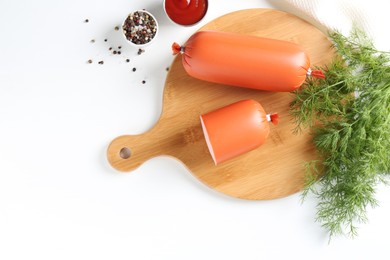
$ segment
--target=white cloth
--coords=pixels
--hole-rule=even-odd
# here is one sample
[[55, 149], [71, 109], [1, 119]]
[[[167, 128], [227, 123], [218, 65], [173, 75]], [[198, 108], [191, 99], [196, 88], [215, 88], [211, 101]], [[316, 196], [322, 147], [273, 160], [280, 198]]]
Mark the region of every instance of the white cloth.
[[373, 39], [374, 43], [379, 50], [390, 51], [390, 32], [389, 28], [390, 24], [390, 12], [386, 0], [283, 0], [295, 9], [297, 15], [302, 16], [310, 22], [314, 22], [318, 26], [323, 27], [322, 30], [330, 30], [337, 29], [345, 35], [348, 35], [352, 27], [356, 26], [366, 32], [369, 37]]

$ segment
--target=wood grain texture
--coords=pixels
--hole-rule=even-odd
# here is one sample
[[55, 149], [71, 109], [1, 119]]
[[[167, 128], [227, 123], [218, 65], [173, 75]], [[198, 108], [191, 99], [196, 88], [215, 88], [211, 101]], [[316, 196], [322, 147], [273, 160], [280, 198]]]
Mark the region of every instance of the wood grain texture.
[[[292, 97], [290, 93], [275, 93], [209, 83], [192, 78], [185, 72], [179, 55], [173, 62], [166, 79], [163, 97], [163, 108], [160, 120], [150, 131], [140, 135], [132, 135], [121, 136], [113, 140], [109, 146], [107, 154], [110, 164], [119, 171], [130, 171], [135, 169], [147, 160], [155, 156], [164, 155], [172, 156], [183, 162], [192, 174], [205, 184], [218, 191], [238, 198], [258, 200], [280, 198], [300, 191], [303, 187], [304, 163], [316, 157], [310, 134], [293, 135], [292, 131], [294, 127], [289, 111], [289, 107]], [[277, 112], [280, 116], [280, 123], [276, 126], [271, 126], [271, 133], [265, 144], [255, 150], [216, 166], [214, 164], [204, 138], [199, 117], [200, 115], [243, 99], [253, 99], [259, 101], [268, 113]], [[216, 19], [199, 30], [215, 30], [239, 33], [290, 41], [302, 45], [310, 56], [312, 65], [323, 65], [329, 62], [333, 56], [332, 44], [325, 35], [315, 27], [303, 20], [290, 14], [270, 9], [250, 9], [231, 13]], [[125, 146], [131, 150], [131, 156], [125, 160], [121, 157], [120, 152]]]

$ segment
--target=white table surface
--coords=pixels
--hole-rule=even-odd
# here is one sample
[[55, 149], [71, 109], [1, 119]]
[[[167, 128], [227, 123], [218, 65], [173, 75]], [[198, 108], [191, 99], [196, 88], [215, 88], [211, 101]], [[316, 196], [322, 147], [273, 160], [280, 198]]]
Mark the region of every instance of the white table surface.
[[[157, 121], [161, 112], [163, 87], [166, 75], [165, 69], [173, 61], [169, 46], [174, 41], [183, 42], [200, 26], [217, 17], [235, 10], [250, 8], [274, 8], [286, 11], [291, 11], [278, 1], [256, 0], [234, 1], [212, 0], [205, 20], [199, 26], [184, 28], [170, 23], [162, 10], [162, 1], [145, 0], [141, 1], [128, 0], [98, 1], [0, 0], [0, 259], [116, 259], [325, 259], [389, 259], [388, 250], [390, 227], [390, 188], [379, 185], [377, 196], [381, 207], [369, 210], [369, 223], [361, 226], [360, 235], [353, 240], [342, 237], [335, 238], [329, 245], [327, 233], [314, 221], [316, 200], [311, 198], [301, 205], [299, 194], [271, 201], [248, 201], [231, 198], [210, 190], [192, 176], [180, 162], [172, 158], [160, 157], [149, 160], [131, 174], [120, 174], [111, 168], [106, 159], [106, 147], [112, 139], [123, 134], [138, 134], [150, 129]], [[160, 33], [155, 43], [139, 56], [136, 49], [126, 45], [119, 32], [113, 30], [124, 18], [129, 11], [143, 8], [155, 14], [160, 24]], [[107, 48], [123, 45], [122, 55], [111, 55]], [[87, 59], [93, 59], [93, 64], [86, 64]], [[98, 60], [104, 60], [104, 65], [97, 65]]]

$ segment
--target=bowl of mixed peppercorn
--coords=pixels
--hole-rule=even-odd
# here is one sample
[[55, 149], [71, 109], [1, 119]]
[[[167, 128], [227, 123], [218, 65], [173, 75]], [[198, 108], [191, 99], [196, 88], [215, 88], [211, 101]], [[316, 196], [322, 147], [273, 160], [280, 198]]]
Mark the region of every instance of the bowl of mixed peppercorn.
[[124, 36], [128, 43], [134, 46], [139, 47], [144, 47], [148, 45], [156, 38], [158, 31], [158, 25], [157, 21], [153, 15], [147, 11], [143, 10], [139, 10], [131, 13], [127, 16], [122, 25], [122, 29]]

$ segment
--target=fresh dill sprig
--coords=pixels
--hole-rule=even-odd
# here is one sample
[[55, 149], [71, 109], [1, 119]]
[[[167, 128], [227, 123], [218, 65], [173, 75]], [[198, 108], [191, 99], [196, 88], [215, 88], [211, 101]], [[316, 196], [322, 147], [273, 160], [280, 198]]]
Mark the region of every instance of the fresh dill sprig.
[[322, 69], [325, 73], [326, 79], [322, 80], [311, 78], [299, 89], [293, 93], [294, 98], [289, 108], [297, 126], [294, 132], [298, 132], [303, 128], [310, 128], [319, 158], [317, 161], [307, 162], [305, 184], [303, 199], [310, 191], [318, 198], [317, 211], [317, 220], [329, 231], [330, 237], [341, 234], [346, 234], [352, 237], [357, 236], [357, 225], [367, 222], [366, 208], [378, 206], [378, 202], [375, 198], [375, 188], [378, 183], [385, 183], [390, 173], [390, 53], [377, 51], [370, 40], [361, 31], [355, 30], [348, 38], [336, 31], [329, 35], [339, 56]]

